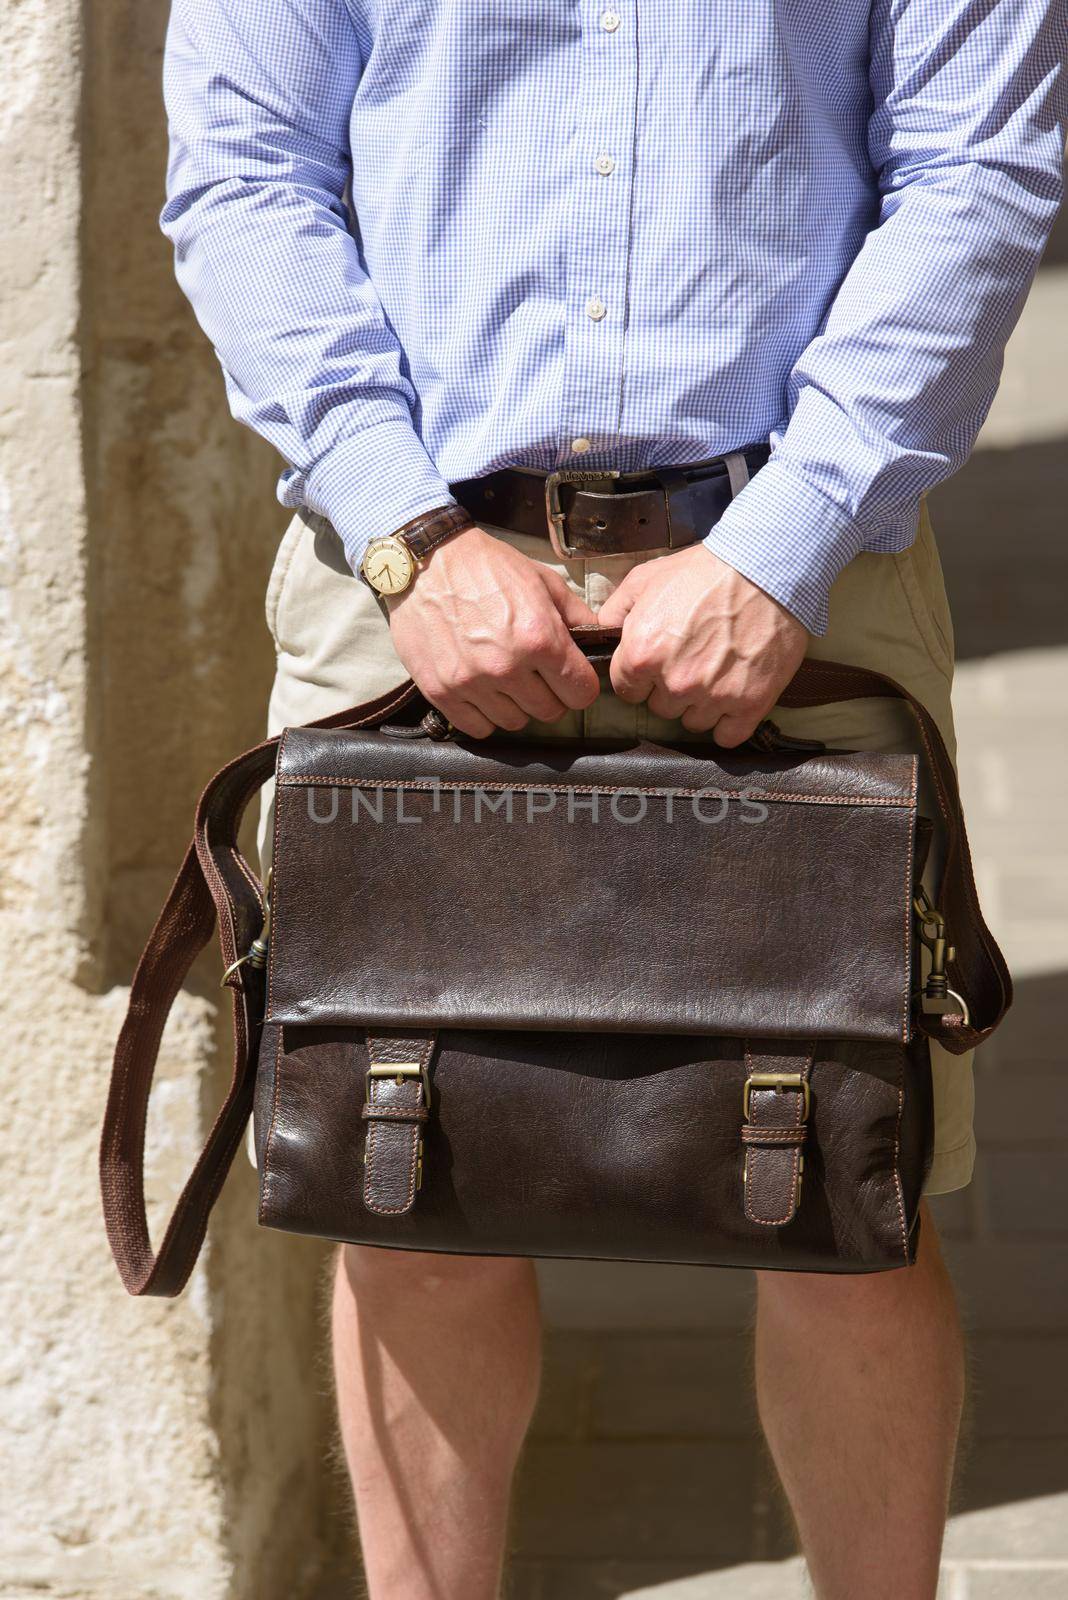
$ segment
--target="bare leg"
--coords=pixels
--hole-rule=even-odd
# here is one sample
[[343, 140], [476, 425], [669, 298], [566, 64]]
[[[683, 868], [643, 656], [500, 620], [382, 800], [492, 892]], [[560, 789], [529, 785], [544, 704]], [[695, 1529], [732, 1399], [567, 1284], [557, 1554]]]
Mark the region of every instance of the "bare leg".
[[536, 1401], [540, 1370], [540, 1322], [534, 1269], [529, 1261], [436, 1255], [345, 1246], [339, 1253], [332, 1316], [335, 1376], [342, 1438], [352, 1483], [371, 1600], [498, 1600], [513, 1469]]
[[917, 1264], [913, 1268], [861, 1277], [759, 1273], [756, 1357], [758, 1402], [765, 1435], [794, 1514], [818, 1600], [934, 1600], [964, 1392], [962, 1338], [955, 1300], [931, 1218], [925, 1209]]

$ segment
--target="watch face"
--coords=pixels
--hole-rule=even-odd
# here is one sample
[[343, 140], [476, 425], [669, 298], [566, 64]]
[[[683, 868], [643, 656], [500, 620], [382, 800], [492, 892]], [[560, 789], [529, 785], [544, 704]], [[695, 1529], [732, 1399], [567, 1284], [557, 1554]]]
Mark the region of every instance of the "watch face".
[[400, 539], [390, 538], [372, 543], [364, 559], [363, 568], [367, 580], [377, 592], [387, 595], [403, 592], [411, 583], [414, 573], [414, 562], [411, 554]]

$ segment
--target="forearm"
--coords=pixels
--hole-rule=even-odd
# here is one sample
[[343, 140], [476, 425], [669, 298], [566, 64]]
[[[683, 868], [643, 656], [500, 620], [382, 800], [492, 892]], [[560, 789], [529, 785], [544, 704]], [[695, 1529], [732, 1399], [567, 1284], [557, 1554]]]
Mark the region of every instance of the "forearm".
[[[980, 58], [958, 68], [962, 83], [944, 82], [949, 41], [908, 32], [908, 6], [891, 20], [897, 53], [913, 65], [906, 96], [901, 84], [884, 81], [869, 137], [883, 192], [880, 220], [846, 274], [821, 331], [794, 365], [788, 397], [790, 420], [772, 460], [741, 494], [708, 538], [709, 547], [780, 601], [816, 633], [826, 628], [826, 595], [837, 573], [861, 551], [901, 547], [903, 525], [914, 524], [919, 498], [965, 461], [997, 390], [1005, 345], [1025, 300], [1060, 200], [1064, 99], [1054, 41], [1040, 24], [1031, 38], [997, 35], [1000, 52], [985, 84], [976, 75], [994, 46], [981, 50], [982, 27], [969, 37]], [[964, 90], [974, 77], [978, 86], [969, 100]], [[928, 52], [919, 66], [912, 53]]]
[[314, 31], [287, 12], [288, 39], [263, 30], [271, 19], [255, 9], [263, 0], [238, 0], [225, 8], [213, 0], [177, 0], [168, 36], [164, 79], [172, 139], [167, 201], [160, 223], [175, 248], [176, 274], [223, 366], [232, 413], [273, 443], [290, 465], [285, 499], [321, 512], [335, 524], [355, 565], [367, 541], [448, 500], [448, 490], [418, 438], [412, 419], [413, 390], [403, 374], [401, 352], [359, 258], [343, 201], [349, 166], [347, 116], [360, 71], [345, 7], [321, 6]]

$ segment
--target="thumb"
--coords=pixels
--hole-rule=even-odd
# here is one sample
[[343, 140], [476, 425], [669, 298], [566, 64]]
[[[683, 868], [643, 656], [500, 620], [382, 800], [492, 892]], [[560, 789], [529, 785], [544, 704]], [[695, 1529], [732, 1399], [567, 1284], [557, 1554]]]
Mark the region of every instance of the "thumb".
[[635, 567], [620, 583], [600, 608], [597, 619], [602, 626], [618, 627], [622, 625], [626, 617], [639, 598], [640, 588], [640, 581], [637, 576], [641, 569]]
[[540, 575], [551, 600], [565, 623], [569, 627], [597, 624], [599, 619], [583, 598], [572, 590], [562, 576], [550, 570], [545, 570]]

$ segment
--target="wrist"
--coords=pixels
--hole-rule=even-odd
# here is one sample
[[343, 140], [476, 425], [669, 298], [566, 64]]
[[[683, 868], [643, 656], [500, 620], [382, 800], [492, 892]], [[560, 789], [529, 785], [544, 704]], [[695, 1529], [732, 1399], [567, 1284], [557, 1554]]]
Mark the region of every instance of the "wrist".
[[398, 598], [409, 590], [422, 566], [443, 543], [474, 525], [471, 516], [455, 502], [418, 515], [388, 536], [370, 541], [361, 563], [360, 576], [381, 599]]
[[395, 531], [393, 537], [402, 539], [417, 562], [423, 562], [442, 544], [473, 525], [473, 519], [463, 507], [453, 501], [442, 506], [418, 515]]

